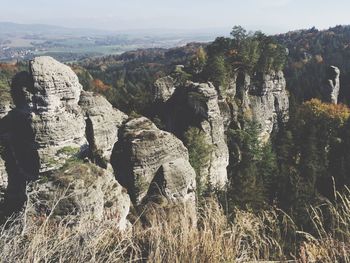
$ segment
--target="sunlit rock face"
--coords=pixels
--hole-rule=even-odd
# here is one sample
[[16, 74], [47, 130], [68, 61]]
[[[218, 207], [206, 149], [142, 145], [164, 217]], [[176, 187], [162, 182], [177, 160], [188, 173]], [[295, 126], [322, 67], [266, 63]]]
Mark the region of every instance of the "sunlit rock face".
[[[229, 88], [228, 94], [235, 94], [232, 96], [228, 96], [224, 97], [224, 104], [229, 104], [226, 107], [231, 109], [231, 118], [232, 122], [236, 122], [235, 127], [244, 127], [244, 121], [256, 121], [259, 127], [259, 137], [263, 143], [264, 142], [268, 141], [273, 130], [283, 123], [289, 120], [289, 102], [288, 93], [286, 87], [286, 81], [282, 71], [272, 71], [268, 73], [257, 73], [252, 76], [243, 72], [237, 72], [231, 80]], [[240, 120], [238, 120], [238, 116], [242, 116]], [[228, 118], [226, 112], [226, 119]]]
[[156, 196], [163, 196], [170, 202], [180, 204], [185, 204], [190, 207], [195, 208], [195, 191], [196, 187], [195, 174], [194, 170], [189, 163], [188, 151], [180, 140], [170, 133], [159, 129], [148, 119], [144, 117], [129, 120], [119, 131], [119, 140], [115, 146], [112, 158], [112, 164], [115, 169], [118, 181], [127, 188], [133, 203], [137, 206], [141, 205], [153, 200]]
[[74, 227], [76, 220], [100, 221], [103, 220], [109, 220], [111, 225], [123, 230], [127, 228], [130, 224], [127, 219], [131, 203], [127, 192], [116, 180], [111, 172], [89, 163], [74, 163], [60, 170], [56, 171], [49, 177], [40, 179], [30, 185], [28, 193], [29, 204], [27, 212], [30, 218], [34, 220], [41, 216], [46, 216], [52, 214], [51, 218], [59, 223], [65, 220], [69, 220]]
[[338, 99], [340, 90], [340, 69], [334, 66], [330, 66], [327, 71], [326, 82], [322, 90], [323, 96], [323, 100], [326, 102], [336, 104], [338, 103]]
[[[118, 129], [127, 118], [125, 114], [113, 108], [104, 97], [88, 92], [84, 92], [76, 74], [67, 66], [49, 57], [38, 57], [29, 62], [29, 71], [18, 73], [12, 80], [12, 95], [15, 108], [1, 115], [0, 141], [1, 145], [0, 170], [0, 191], [4, 190], [5, 210], [17, 209], [22, 207], [24, 202], [27, 198], [25, 189], [28, 182], [33, 182], [43, 194], [47, 190], [48, 195], [56, 195], [61, 189], [52, 181], [70, 181], [75, 186], [71, 190], [72, 194], [78, 194], [77, 199], [73, 202], [78, 207], [86, 205], [86, 209], [94, 209], [94, 218], [100, 219], [104, 213], [104, 202], [113, 203], [111, 213], [118, 213], [122, 215], [120, 226], [125, 225], [125, 219], [130, 207], [129, 197], [126, 192], [115, 179], [108, 164], [113, 147], [118, 138]], [[77, 157], [91, 163], [87, 165], [79, 163], [75, 164], [82, 169], [75, 170], [70, 173], [60, 170]], [[43, 183], [42, 178], [47, 178], [50, 183]], [[122, 208], [118, 206], [124, 204]]]
[[86, 136], [93, 155], [95, 151], [99, 151], [102, 156], [108, 160], [109, 160], [111, 155], [114, 144], [118, 141], [118, 129], [127, 118], [127, 115], [120, 111], [112, 107], [112, 105], [102, 96], [91, 92], [87, 92], [83, 91], [80, 98], [79, 105], [82, 109], [86, 120]]
[[[64, 163], [70, 153], [64, 149], [75, 148], [77, 152], [86, 145], [85, 132], [85, 122], [83, 114], [78, 104], [82, 88], [75, 73], [67, 66], [58, 62], [50, 57], [38, 57], [30, 61], [29, 72], [21, 72], [14, 77], [12, 84], [12, 90], [13, 98], [16, 108], [11, 112], [13, 145], [19, 164], [23, 163], [23, 167], [24, 171], [30, 174], [36, 171], [40, 173], [55, 169]], [[30, 168], [29, 162], [36, 166]]]

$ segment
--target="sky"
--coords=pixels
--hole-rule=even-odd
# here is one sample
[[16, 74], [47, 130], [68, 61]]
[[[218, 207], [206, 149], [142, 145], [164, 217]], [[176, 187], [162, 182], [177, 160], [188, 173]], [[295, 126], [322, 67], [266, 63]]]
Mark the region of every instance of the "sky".
[[241, 25], [249, 29], [259, 29], [269, 33], [281, 33], [285, 31], [306, 28], [315, 26], [319, 29], [323, 29], [340, 24], [350, 24], [350, 0], [344, 0], [221, 0], [0, 0], [0, 21], [5, 21], [21, 23], [33, 23], [57, 25], [68, 27], [87, 28], [92, 28], [117, 31], [125, 30], [154, 29], [185, 29], [192, 30], [232, 28], [233, 25]]

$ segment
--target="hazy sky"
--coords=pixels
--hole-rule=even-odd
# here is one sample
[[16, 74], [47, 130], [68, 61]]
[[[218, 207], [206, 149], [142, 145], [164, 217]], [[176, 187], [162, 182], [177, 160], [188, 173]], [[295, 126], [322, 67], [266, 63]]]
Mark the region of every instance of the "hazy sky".
[[80, 27], [116, 30], [165, 28], [190, 29], [225, 28], [230, 28], [234, 25], [239, 24], [251, 28], [258, 28], [268, 31], [283, 31], [291, 29], [306, 28], [313, 26], [321, 29], [340, 24], [350, 24], [350, 0], [226, 0], [0, 0], [0, 21], [9, 21], [23, 23], [36, 23], [60, 25], [70, 27]]

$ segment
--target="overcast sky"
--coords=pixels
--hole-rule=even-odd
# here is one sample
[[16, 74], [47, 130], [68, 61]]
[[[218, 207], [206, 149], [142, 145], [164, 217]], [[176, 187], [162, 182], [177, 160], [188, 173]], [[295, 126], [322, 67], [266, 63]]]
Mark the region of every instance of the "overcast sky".
[[350, 0], [226, 0], [0, 0], [0, 21], [8, 21], [22, 23], [35, 23], [59, 25], [69, 27], [78, 27], [114, 30], [147, 29], [171, 29], [187, 29], [230, 28], [234, 25], [239, 24], [252, 29], [260, 29], [267, 31], [281, 32], [292, 29], [307, 28], [314, 26], [321, 29], [340, 24], [350, 24]]

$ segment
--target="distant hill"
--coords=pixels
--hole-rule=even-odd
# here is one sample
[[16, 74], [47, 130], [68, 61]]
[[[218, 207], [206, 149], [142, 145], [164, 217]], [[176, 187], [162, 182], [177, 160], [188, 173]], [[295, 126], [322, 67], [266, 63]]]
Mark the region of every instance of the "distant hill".
[[81, 35], [79, 36], [96, 35], [107, 35], [112, 33], [108, 31], [106, 31], [93, 29], [69, 28], [59, 26], [42, 24], [22, 24], [10, 22], [0, 22], [0, 36], [11, 35], [11, 36], [16, 35], [22, 35], [35, 34], [49, 36], [56, 36], [60, 35], [69, 36], [74, 36]]

